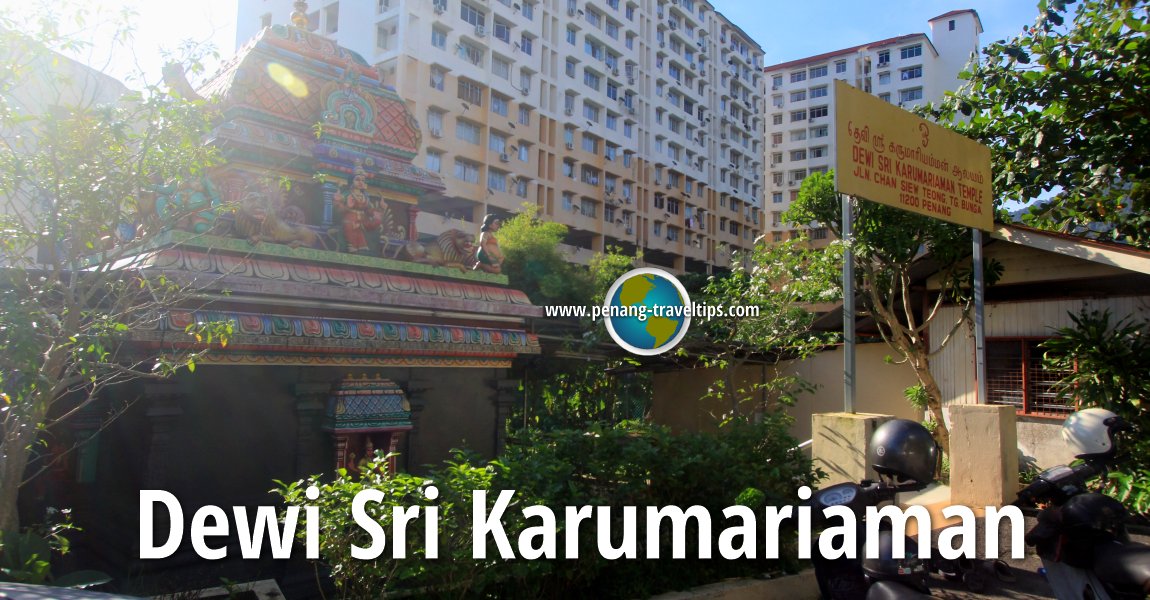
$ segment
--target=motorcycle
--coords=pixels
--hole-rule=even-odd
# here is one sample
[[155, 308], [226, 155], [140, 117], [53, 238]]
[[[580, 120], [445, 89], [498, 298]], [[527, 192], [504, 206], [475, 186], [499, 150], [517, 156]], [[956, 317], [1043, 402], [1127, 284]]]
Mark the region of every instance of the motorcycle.
[[[821, 516], [825, 508], [844, 505], [854, 514], [857, 531], [856, 539], [865, 540], [855, 557], [824, 558], [817, 551], [812, 556], [821, 595], [826, 600], [878, 600], [929, 597], [928, 573], [932, 568], [930, 561], [920, 559], [918, 544], [914, 539], [906, 538], [904, 542], [904, 558], [894, 558], [893, 535], [889, 528], [881, 529], [877, 540], [866, 540], [863, 522], [866, 508], [894, 501], [898, 492], [920, 491], [933, 481], [939, 450], [930, 433], [920, 424], [910, 420], [898, 419], [882, 424], [871, 436], [869, 454], [880, 479], [841, 483], [814, 492], [808, 502], [815, 517]], [[878, 559], [866, 559], [866, 543], [878, 543]]]
[[1131, 542], [1125, 528], [1126, 510], [1119, 501], [1089, 490], [1087, 483], [1094, 478], [1105, 478], [1117, 452], [1117, 434], [1131, 429], [1121, 418], [1107, 410], [1095, 408], [1078, 411], [1069, 417], [1063, 427], [1063, 437], [1072, 448], [1081, 451], [1075, 456], [1082, 461], [1072, 466], [1061, 465], [1043, 471], [1035, 480], [1020, 492], [1015, 504], [1022, 506], [1043, 504], [1034, 527], [1025, 536], [1026, 545], [1034, 546], [1043, 563], [1047, 580], [1059, 600], [1119, 600], [1147, 598], [1150, 594], [1150, 546]]

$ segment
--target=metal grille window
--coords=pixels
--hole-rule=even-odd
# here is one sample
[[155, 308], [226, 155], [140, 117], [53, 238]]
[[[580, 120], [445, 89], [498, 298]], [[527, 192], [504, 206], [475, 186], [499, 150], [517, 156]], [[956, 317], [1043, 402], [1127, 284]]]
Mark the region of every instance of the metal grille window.
[[1058, 397], [1053, 388], [1054, 384], [1062, 377], [1063, 373], [1044, 370], [1042, 366], [1043, 351], [1038, 347], [1043, 339], [1002, 339], [988, 340], [986, 344], [987, 384], [988, 402], [992, 404], [1002, 404], [1014, 406], [1021, 414], [1054, 415], [1064, 415], [1075, 410], [1076, 406], [1072, 399]]

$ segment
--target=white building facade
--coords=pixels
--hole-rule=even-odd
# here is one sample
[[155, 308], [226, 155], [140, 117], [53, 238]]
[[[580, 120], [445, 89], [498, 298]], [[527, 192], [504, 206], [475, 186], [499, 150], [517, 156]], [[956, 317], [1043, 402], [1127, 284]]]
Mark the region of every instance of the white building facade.
[[[765, 86], [761, 48], [705, 1], [694, 0], [346, 0], [322, 3], [312, 0], [309, 26], [374, 63], [420, 118], [425, 143], [416, 163], [443, 174], [448, 192], [421, 205], [418, 230], [431, 236], [452, 228], [475, 232], [484, 213], [512, 214], [529, 202], [543, 218], [570, 226], [565, 248], [572, 260], [583, 262], [612, 245], [630, 252], [642, 249], [646, 263], [678, 271], [706, 272], [712, 266], [728, 266], [732, 250], [748, 249], [762, 232]], [[239, 0], [237, 35], [240, 45], [268, 25], [288, 23], [293, 0]]]
[[[766, 124], [766, 156], [767, 166], [764, 222], [769, 241], [778, 242], [787, 238], [792, 228], [781, 216], [797, 197], [802, 180], [809, 174], [834, 169], [835, 144], [833, 80], [840, 79], [879, 98], [906, 108], [940, 100], [945, 92], [959, 88], [958, 74], [977, 56], [982, 28], [977, 12], [968, 9], [949, 12], [929, 20], [931, 35], [914, 33], [766, 67], [768, 106]], [[823, 227], [810, 231], [813, 241], [826, 240], [828, 233]]]

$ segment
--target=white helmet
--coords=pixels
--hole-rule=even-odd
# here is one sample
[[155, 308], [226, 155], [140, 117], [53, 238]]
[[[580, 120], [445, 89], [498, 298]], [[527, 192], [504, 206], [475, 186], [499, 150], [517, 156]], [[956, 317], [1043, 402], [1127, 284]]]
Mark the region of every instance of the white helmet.
[[1121, 426], [1122, 422], [1121, 418], [1111, 411], [1100, 408], [1090, 408], [1075, 412], [1066, 419], [1062, 428], [1062, 437], [1076, 454], [1076, 458], [1088, 458], [1108, 456], [1114, 452], [1114, 442], [1112, 434], [1115, 429]]

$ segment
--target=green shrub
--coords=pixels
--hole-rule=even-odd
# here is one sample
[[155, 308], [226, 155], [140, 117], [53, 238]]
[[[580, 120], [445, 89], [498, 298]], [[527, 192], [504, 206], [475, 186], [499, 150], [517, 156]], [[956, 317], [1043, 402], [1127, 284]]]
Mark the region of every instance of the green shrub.
[[[317, 477], [279, 486], [288, 506], [318, 506], [321, 515], [320, 552], [338, 588], [347, 597], [367, 597], [401, 589], [419, 597], [580, 598], [635, 598], [732, 577], [795, 569], [795, 560], [723, 560], [713, 542], [727, 524], [720, 510], [741, 503], [756, 507], [794, 503], [796, 487], [816, 481], [810, 463], [787, 433], [788, 418], [780, 414], [769, 414], [759, 423], [731, 422], [720, 433], [672, 435], [667, 428], [632, 423], [611, 427], [543, 432], [528, 430], [517, 434], [500, 460], [484, 463], [461, 453], [423, 478], [405, 474], [356, 478], [341, 470], [329, 484]], [[579, 558], [565, 558], [564, 506], [610, 506], [613, 543], [618, 544], [625, 506], [638, 506], [638, 523], [643, 525], [646, 506], [687, 508], [696, 504], [711, 511], [713, 559], [697, 559], [697, 534], [688, 526], [686, 559], [671, 559], [670, 527], [661, 527], [661, 559], [646, 559], [645, 530], [640, 526], [637, 560], [606, 560], [598, 552], [595, 517], [582, 522], [578, 535]], [[487, 489], [489, 510], [501, 490], [516, 490], [514, 501], [500, 520], [518, 557], [517, 538], [524, 529], [541, 525], [539, 518], [525, 519], [520, 510], [529, 505], [548, 505], [557, 516], [556, 547], [558, 559], [501, 559], [492, 543], [485, 560], [472, 558], [472, 492]], [[426, 559], [423, 519], [407, 526], [407, 558], [391, 558], [392, 505], [439, 507], [439, 559]], [[362, 561], [351, 558], [350, 545], [369, 546], [369, 535], [352, 521], [350, 508], [355, 495], [368, 487], [382, 490], [388, 500], [368, 511], [386, 530], [389, 544], [378, 560]], [[435, 502], [425, 499], [423, 491], [432, 482], [440, 493]], [[320, 488], [319, 500], [308, 501], [304, 492], [310, 484]], [[780, 543], [794, 557], [793, 544], [789, 538]], [[379, 472], [387, 472], [381, 455], [375, 464]]]

